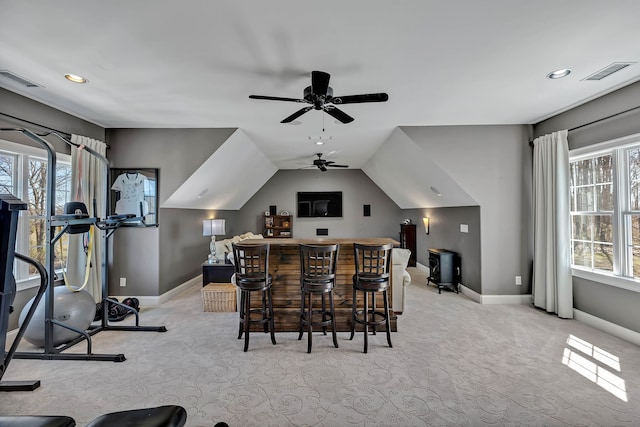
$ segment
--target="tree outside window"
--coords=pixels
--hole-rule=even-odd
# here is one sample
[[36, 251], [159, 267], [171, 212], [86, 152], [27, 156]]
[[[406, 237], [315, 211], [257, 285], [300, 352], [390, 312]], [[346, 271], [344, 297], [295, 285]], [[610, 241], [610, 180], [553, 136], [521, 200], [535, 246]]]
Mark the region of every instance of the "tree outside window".
[[[36, 158], [30, 158], [28, 168], [28, 204], [29, 226], [29, 248], [30, 256], [45, 265], [46, 259], [46, 251], [47, 241], [45, 215], [47, 207], [46, 203], [47, 189], [47, 161]], [[56, 193], [55, 216], [64, 213], [64, 204], [70, 200], [71, 186], [71, 169], [69, 165], [58, 164], [56, 169], [55, 180]], [[68, 237], [65, 233], [54, 246], [54, 268], [58, 270], [64, 267], [64, 258], [68, 244]], [[34, 268], [30, 267], [29, 275], [37, 273]]]
[[591, 156], [587, 155], [570, 161], [570, 184], [572, 233], [571, 240], [571, 258], [573, 267], [605, 272], [628, 278], [640, 279], [640, 144], [635, 143], [611, 149]]
[[587, 159], [570, 163], [572, 236], [572, 264], [597, 270], [612, 272], [614, 263], [613, 256], [613, 182], [612, 159], [611, 154]]
[[11, 194], [16, 195], [15, 180], [16, 176], [16, 172], [17, 156], [10, 153], [0, 152], [0, 193]]

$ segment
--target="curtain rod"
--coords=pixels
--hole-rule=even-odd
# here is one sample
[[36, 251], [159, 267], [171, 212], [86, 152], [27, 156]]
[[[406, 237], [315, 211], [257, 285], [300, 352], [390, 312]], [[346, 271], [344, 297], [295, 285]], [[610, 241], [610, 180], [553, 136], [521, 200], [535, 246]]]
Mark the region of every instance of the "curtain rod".
[[[608, 116], [598, 119], [592, 121], [581, 125], [576, 126], [567, 130], [570, 132], [604, 121], [627, 113], [636, 110], [640, 109], [640, 106], [636, 106], [620, 112], [612, 114]], [[533, 146], [533, 140], [529, 142], [529, 146]]]
[[0, 111], [0, 115], [8, 117], [19, 121], [33, 125], [52, 131], [56, 132], [70, 139], [72, 135], [70, 133], [61, 131], [41, 124], [30, 121], [17, 117], [1, 112]]
[[572, 128], [568, 129], [568, 132], [571, 132], [600, 122], [603, 121], [616, 117], [635, 110], [640, 109], [640, 106], [636, 106], [626, 110], [595, 120]]

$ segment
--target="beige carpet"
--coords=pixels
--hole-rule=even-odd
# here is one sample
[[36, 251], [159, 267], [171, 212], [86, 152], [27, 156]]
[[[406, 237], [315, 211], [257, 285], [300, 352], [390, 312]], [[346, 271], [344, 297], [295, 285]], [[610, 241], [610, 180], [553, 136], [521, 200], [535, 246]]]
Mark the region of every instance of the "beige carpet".
[[[339, 349], [334, 348], [330, 336], [315, 335], [313, 353], [306, 354], [306, 340], [298, 341], [295, 333], [276, 334], [278, 344], [274, 347], [266, 334], [252, 334], [249, 353], [242, 353], [243, 342], [237, 339], [237, 313], [203, 313], [199, 287], [192, 288], [160, 307], [142, 310], [142, 324], [167, 326], [169, 332], [101, 332], [93, 337], [94, 353], [124, 353], [128, 359], [124, 363], [72, 361], [13, 360], [3, 380], [41, 379], [43, 385], [34, 392], [0, 393], [0, 414], [62, 414], [74, 417], [80, 426], [106, 412], [167, 404], [180, 404], [188, 410], [188, 426], [210, 426], [221, 420], [232, 426], [494, 426], [640, 426], [640, 348], [575, 321], [563, 320], [527, 306], [480, 305], [459, 294], [444, 291], [440, 296], [435, 288], [426, 286], [424, 273], [411, 268], [413, 283], [408, 289], [408, 304], [392, 337], [394, 348], [387, 348], [384, 333], [371, 337], [369, 354], [362, 354], [362, 335], [349, 342], [347, 333], [339, 333]], [[85, 351], [81, 343], [76, 351]]]

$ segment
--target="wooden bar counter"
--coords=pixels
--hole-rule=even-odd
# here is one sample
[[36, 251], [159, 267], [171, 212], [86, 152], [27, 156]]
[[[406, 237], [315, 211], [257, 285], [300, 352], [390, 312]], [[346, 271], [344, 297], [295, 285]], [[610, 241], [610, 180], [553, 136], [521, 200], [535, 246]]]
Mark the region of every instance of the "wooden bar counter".
[[[334, 298], [336, 327], [338, 332], [349, 332], [351, 327], [351, 313], [353, 293], [353, 276], [355, 272], [354, 252], [353, 248], [354, 242], [371, 245], [380, 245], [391, 243], [396, 247], [400, 243], [390, 238], [324, 238], [304, 239], [284, 238], [245, 239], [241, 243], [256, 244], [270, 243], [270, 249], [269, 270], [273, 277], [273, 286], [272, 290], [276, 332], [297, 332], [299, 328], [299, 317], [301, 300], [300, 281], [300, 265], [299, 244], [315, 245], [330, 244], [340, 244], [339, 250], [336, 285], [333, 292]], [[390, 307], [391, 317], [391, 328], [393, 332], [397, 331], [397, 319]], [[252, 308], [259, 308], [261, 304], [260, 298], [254, 296], [251, 301]], [[376, 301], [376, 308], [383, 309], [382, 292]], [[358, 307], [363, 307], [363, 293], [357, 293]], [[393, 288], [392, 282], [388, 294], [389, 305], [391, 305]], [[314, 307], [319, 307], [319, 303], [314, 302]], [[379, 329], [384, 331], [384, 326]]]

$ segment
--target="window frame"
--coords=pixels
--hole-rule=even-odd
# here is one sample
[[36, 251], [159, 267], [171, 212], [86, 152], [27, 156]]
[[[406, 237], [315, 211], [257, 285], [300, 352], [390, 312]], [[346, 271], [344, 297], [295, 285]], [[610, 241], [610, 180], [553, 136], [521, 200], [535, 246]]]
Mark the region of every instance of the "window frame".
[[569, 151], [569, 163], [608, 154], [612, 154], [612, 165], [614, 169], [613, 184], [614, 209], [612, 218], [613, 236], [613, 250], [614, 254], [613, 269], [612, 273], [571, 264], [572, 274], [573, 276], [640, 293], [640, 279], [623, 275], [628, 271], [628, 262], [626, 254], [627, 246], [627, 236], [625, 224], [626, 217], [633, 214], [640, 214], [640, 211], [633, 211], [629, 209], [628, 185], [629, 175], [627, 160], [627, 151], [634, 148], [640, 148], [640, 133], [639, 133], [575, 149]]
[[[22, 200], [28, 200], [28, 183], [29, 163], [30, 159], [44, 160], [48, 164], [48, 159], [46, 150], [31, 146], [0, 139], [0, 151], [16, 156], [15, 177], [16, 181], [13, 186], [17, 192], [16, 196]], [[16, 252], [29, 255], [30, 221], [29, 222], [30, 214], [26, 211], [20, 211], [16, 235]], [[16, 262], [14, 274], [16, 281], [16, 290], [19, 291], [39, 286], [40, 280], [38, 276], [29, 276], [28, 270], [29, 264], [22, 262]], [[71, 156], [68, 154], [56, 152], [56, 166], [60, 164], [68, 165], [71, 169]], [[62, 270], [56, 270], [59, 274]]]
[[[12, 182], [10, 186], [12, 190], [16, 190], [15, 189], [18, 175], [19, 159], [19, 155], [11, 151], [0, 148], [0, 156], [12, 158], [11, 165], [12, 170], [11, 171], [11, 180]], [[11, 192], [12, 195], [14, 191]]]

